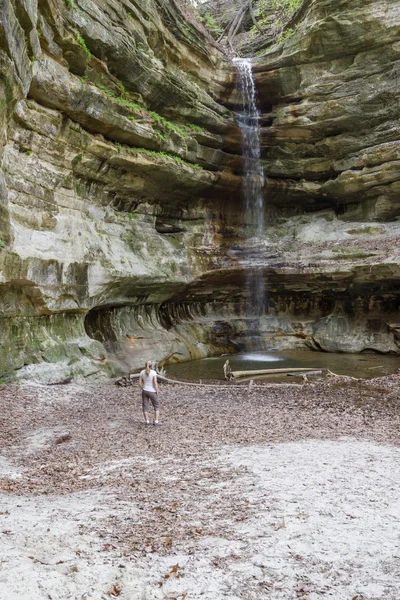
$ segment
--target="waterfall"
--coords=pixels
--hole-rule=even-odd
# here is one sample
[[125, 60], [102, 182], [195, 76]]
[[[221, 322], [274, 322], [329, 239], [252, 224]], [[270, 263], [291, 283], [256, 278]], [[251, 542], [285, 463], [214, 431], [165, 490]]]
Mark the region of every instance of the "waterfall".
[[242, 104], [241, 109], [236, 115], [241, 132], [243, 167], [243, 184], [242, 189], [244, 201], [244, 222], [247, 233], [255, 232], [258, 236], [262, 233], [264, 222], [263, 196], [264, 174], [260, 156], [260, 143], [259, 124], [260, 114], [257, 107], [255, 83], [252, 70], [252, 64], [250, 59], [234, 59], [234, 63], [237, 69], [239, 90]]
[[[242, 191], [243, 199], [243, 214], [244, 230], [249, 242], [251, 240], [255, 243], [262, 233], [264, 226], [264, 201], [263, 197], [264, 173], [260, 155], [260, 130], [259, 126], [260, 114], [257, 107], [256, 91], [252, 68], [251, 59], [237, 59], [233, 61], [237, 71], [237, 83], [241, 101], [241, 109], [236, 114], [238, 124], [241, 132], [243, 175]], [[247, 312], [258, 317], [264, 312], [265, 298], [265, 287], [262, 272], [252, 264], [247, 270], [247, 285], [248, 291]]]

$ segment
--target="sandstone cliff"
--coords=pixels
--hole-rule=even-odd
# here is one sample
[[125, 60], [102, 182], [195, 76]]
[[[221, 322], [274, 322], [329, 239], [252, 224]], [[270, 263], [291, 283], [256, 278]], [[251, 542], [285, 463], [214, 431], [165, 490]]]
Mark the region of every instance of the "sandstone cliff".
[[[306, 0], [296, 33], [257, 61], [257, 82], [263, 115], [262, 130], [267, 224], [262, 241], [252, 245], [242, 236], [240, 139], [232, 111], [235, 105], [234, 71], [212, 40], [185, 17], [174, 0], [38, 0], [5, 1], [2, 5], [0, 31], [0, 240], [0, 361], [3, 374], [17, 368], [21, 374], [57, 378], [71, 373], [85, 377], [121, 372], [174, 349], [182, 360], [256, 344], [285, 347], [303, 345], [329, 350], [398, 352], [399, 224], [399, 103], [398, 96], [400, 7], [399, 2]], [[243, 311], [248, 291], [246, 272], [253, 269], [268, 282], [268, 315], [259, 321]]]

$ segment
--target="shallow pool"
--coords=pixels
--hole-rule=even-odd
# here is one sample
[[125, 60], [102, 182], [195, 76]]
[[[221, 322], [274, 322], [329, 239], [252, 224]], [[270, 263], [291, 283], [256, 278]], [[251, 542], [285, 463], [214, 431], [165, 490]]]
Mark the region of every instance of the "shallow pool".
[[[288, 350], [286, 351], [272, 351], [244, 353], [233, 355], [227, 355], [188, 362], [168, 365], [166, 367], [167, 375], [174, 379], [182, 379], [191, 381], [224, 379], [223, 368], [225, 361], [229, 359], [232, 371], [239, 370], [258, 370], [263, 369], [307, 367], [318, 369], [329, 369], [337, 374], [365, 378], [371, 378], [395, 373], [400, 367], [400, 356], [372, 354], [351, 354], [315, 352], [303, 350]], [[267, 380], [295, 381], [299, 379], [280, 374]]]

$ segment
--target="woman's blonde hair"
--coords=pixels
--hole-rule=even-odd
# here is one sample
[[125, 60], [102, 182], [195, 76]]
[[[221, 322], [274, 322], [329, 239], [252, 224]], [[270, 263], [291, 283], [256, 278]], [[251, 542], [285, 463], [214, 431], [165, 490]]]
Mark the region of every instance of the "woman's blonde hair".
[[147, 361], [145, 370], [146, 372], [147, 377], [150, 373], [150, 370], [152, 366], [152, 362], [150, 359], [149, 361]]

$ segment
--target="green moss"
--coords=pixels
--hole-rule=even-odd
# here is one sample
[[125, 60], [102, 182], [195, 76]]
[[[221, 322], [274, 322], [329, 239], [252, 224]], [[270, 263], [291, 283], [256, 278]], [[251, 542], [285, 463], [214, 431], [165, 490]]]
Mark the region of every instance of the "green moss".
[[351, 235], [377, 235], [384, 234], [386, 230], [381, 227], [373, 226], [366, 226], [368, 227], [364, 227], [356, 229], [350, 229], [345, 232]]
[[100, 83], [97, 83], [96, 86], [99, 89], [104, 92], [107, 96], [116, 98], [116, 95], [111, 89], [107, 88], [104, 84]]
[[352, 260], [365, 259], [377, 256], [377, 252], [370, 252], [359, 250], [355, 250], [344, 248], [342, 249], [332, 249], [332, 253], [338, 254], [337, 258], [340, 260]]
[[291, 28], [290, 28], [288, 29], [287, 29], [279, 36], [277, 41], [280, 42], [290, 37], [295, 33], [295, 29]]
[[177, 156], [163, 152], [159, 152], [146, 149], [142, 148], [132, 148], [130, 147], [126, 150], [130, 153], [134, 155], [141, 154], [157, 159], [173, 159], [176, 163], [181, 164], [194, 169], [201, 169], [201, 166], [197, 164], [191, 163]]
[[77, 34], [76, 37], [76, 39], [79, 44], [87, 57], [90, 59], [91, 57], [92, 56], [90, 51], [86, 44], [86, 43], [83, 37], [79, 34]]
[[123, 82], [119, 82], [118, 81], [117, 86], [123, 95], [124, 96], [129, 96], [129, 94], [125, 87], [122, 83]]
[[4, 241], [0, 240], [0, 248], [4, 248], [6, 245], [6, 243]]
[[[104, 84], [100, 83], [95, 83], [96, 87], [105, 93], [109, 97], [114, 99], [116, 103], [124, 106], [136, 112], [140, 111], [141, 112], [146, 111], [145, 107], [137, 102], [133, 101], [129, 99], [129, 94], [121, 82], [118, 82], [117, 85], [124, 97], [118, 96], [114, 90], [107, 88]], [[128, 117], [133, 118], [134, 117]]]
[[169, 121], [165, 118], [157, 113], [153, 111], [150, 111], [149, 113], [153, 120], [162, 125], [166, 128], [177, 133], [183, 137], [188, 135], [186, 131], [181, 127]]
[[197, 132], [201, 133], [205, 131], [205, 129], [195, 124], [188, 124], [187, 126], [191, 129]]
[[65, 4], [69, 7], [73, 7], [74, 5], [73, 0], [65, 0]]
[[167, 136], [159, 131], [158, 130], [154, 130], [156, 131], [154, 132], [156, 136], [161, 140], [159, 141], [165, 141], [167, 138]]
[[142, 112], [146, 110], [145, 108], [136, 102], [133, 102], [124, 98], [116, 97], [116, 102], [132, 110]]

